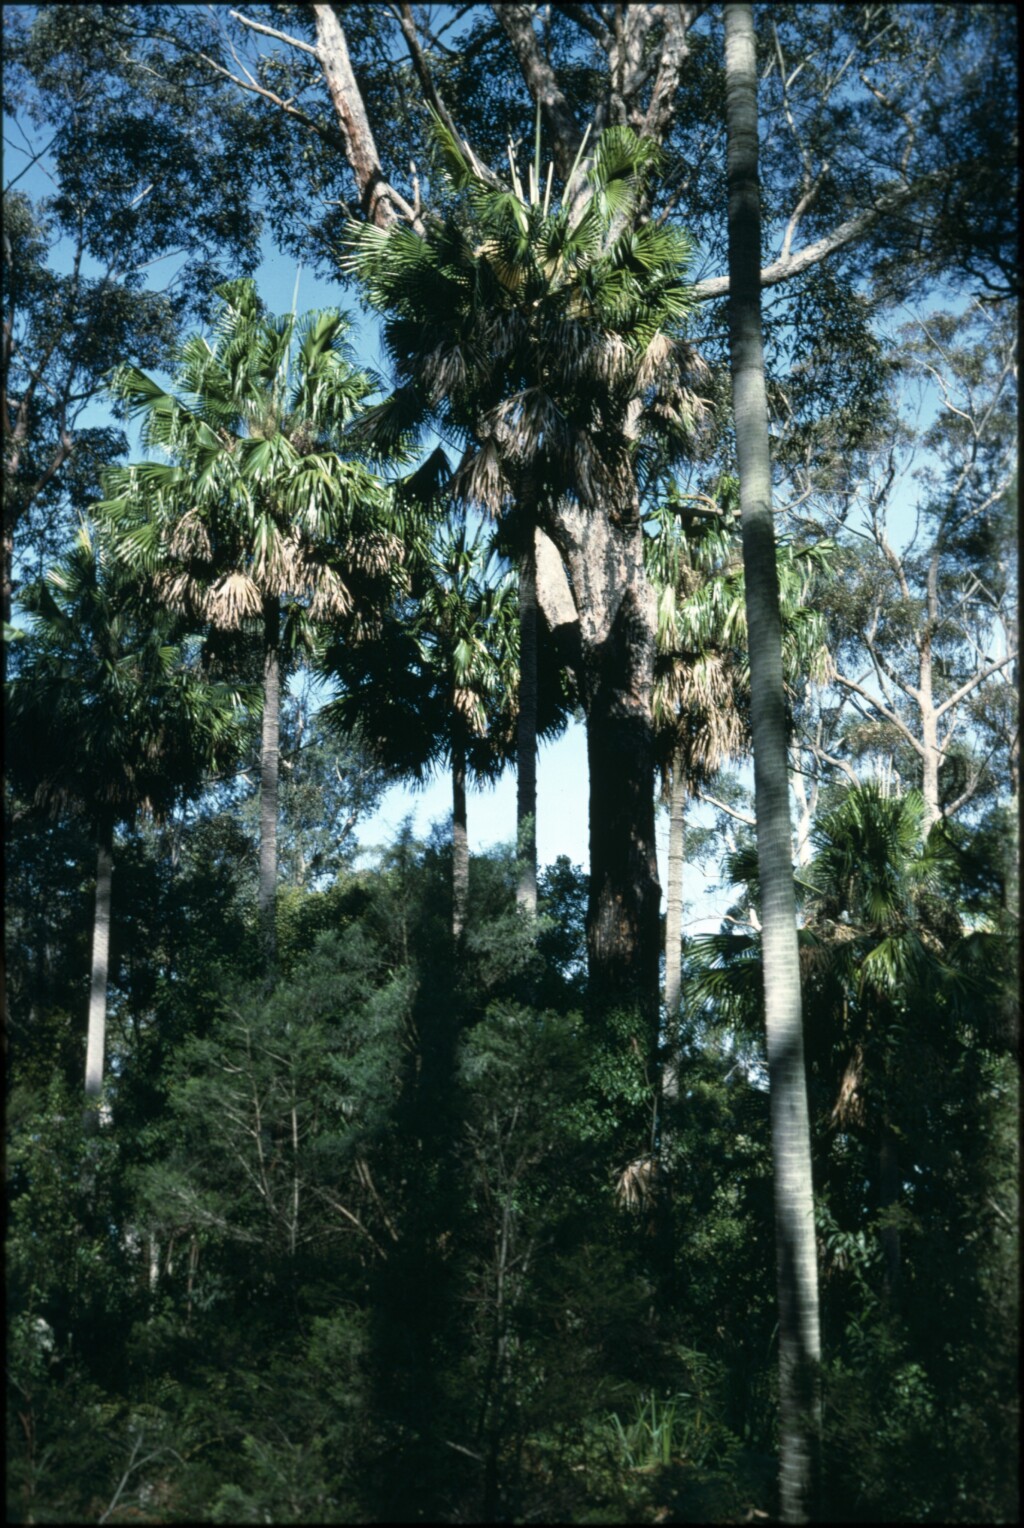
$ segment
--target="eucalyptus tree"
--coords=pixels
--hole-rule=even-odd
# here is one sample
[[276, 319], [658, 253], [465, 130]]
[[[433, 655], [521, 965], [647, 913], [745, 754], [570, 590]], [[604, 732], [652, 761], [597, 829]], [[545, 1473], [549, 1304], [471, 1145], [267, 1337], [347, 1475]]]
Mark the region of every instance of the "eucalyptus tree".
[[750, 671], [757, 849], [761, 900], [764, 995], [771, 1110], [779, 1319], [781, 1512], [785, 1521], [805, 1521], [813, 1512], [820, 1413], [820, 1328], [810, 1140], [788, 784], [788, 749], [779, 589], [772, 510], [772, 486], [761, 311], [757, 80], [752, 7], [731, 3], [725, 7], [729, 215], [729, 321]]
[[658, 885], [654, 858], [650, 694], [654, 641], [654, 603], [644, 570], [637, 465], [645, 430], [685, 438], [702, 406], [692, 387], [696, 360], [680, 331], [688, 304], [683, 272], [690, 245], [680, 230], [634, 221], [659, 157], [653, 145], [626, 128], [605, 130], [586, 161], [580, 154], [559, 200], [553, 200], [551, 169], [542, 188], [539, 140], [525, 191], [511, 154], [511, 186], [494, 184], [442, 122], [435, 131], [451, 192], [464, 200], [421, 234], [410, 228], [351, 225], [354, 252], [345, 263], [364, 279], [373, 305], [386, 314], [385, 333], [399, 384], [372, 424], [399, 433], [428, 415], [465, 447], [450, 488], [466, 502], [507, 516], [515, 505], [523, 518], [521, 567], [529, 602], [536, 525], [556, 547], [568, 573], [579, 629], [578, 687], [587, 719], [590, 784], [591, 900], [588, 921], [592, 989], [597, 1007], [638, 999], [656, 1012]]
[[91, 821], [96, 847], [96, 878], [85, 1082], [87, 1124], [95, 1125], [103, 1085], [115, 827], [141, 810], [162, 812], [201, 789], [205, 771], [233, 756], [239, 745], [238, 696], [207, 680], [186, 660], [180, 623], [158, 607], [151, 591], [128, 577], [107, 548], [98, 550], [85, 524], [73, 551], [42, 580], [24, 587], [19, 600], [29, 622], [17, 642], [16, 677], [7, 686], [7, 762], [11, 777], [41, 809], [84, 812]]
[[263, 653], [259, 910], [269, 971], [274, 961], [281, 683], [288, 653], [310, 644], [317, 626], [354, 616], [386, 588], [402, 558], [402, 542], [387, 522], [391, 493], [361, 458], [346, 449], [345, 432], [371, 393], [371, 382], [348, 358], [345, 318], [337, 309], [275, 318], [265, 312], [252, 281], [245, 277], [216, 288], [220, 304], [213, 340], [196, 333], [176, 353], [175, 393], [129, 364], [113, 373], [110, 391], [130, 416], [142, 416], [144, 445], [171, 458], [109, 470], [105, 478], [106, 498], [98, 508], [115, 532], [119, 554], [127, 565], [152, 572], [160, 598], [219, 630], [248, 630], [257, 633]]
[[[924, 431], [905, 426], [877, 449], [868, 467], [864, 510], [842, 525], [845, 577], [832, 602], [839, 662], [836, 681], [855, 715], [849, 742], [868, 737], [903, 755], [920, 784], [929, 822], [958, 814], [995, 786], [1015, 799], [1019, 776], [1017, 552], [1015, 527], [1017, 334], [1014, 315], [996, 305], [975, 303], [958, 316], [938, 312], [904, 326], [895, 358], [901, 371], [937, 400], [935, 415]], [[913, 474], [915, 507], [912, 529], [901, 536], [896, 507]]]

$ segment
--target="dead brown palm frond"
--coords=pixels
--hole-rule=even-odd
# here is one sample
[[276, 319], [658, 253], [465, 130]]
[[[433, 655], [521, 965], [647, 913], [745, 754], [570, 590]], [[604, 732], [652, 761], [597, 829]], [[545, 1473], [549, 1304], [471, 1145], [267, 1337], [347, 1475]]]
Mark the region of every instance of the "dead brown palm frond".
[[208, 591], [203, 583], [193, 578], [183, 570], [159, 570], [154, 578], [154, 588], [158, 599], [170, 609], [178, 613], [208, 615]]
[[486, 735], [487, 729], [486, 711], [481, 696], [468, 687], [456, 686], [452, 695], [452, 703], [454, 712], [462, 718], [473, 732], [480, 737]]
[[660, 330], [652, 338], [638, 359], [635, 376], [638, 389], [643, 390], [657, 383], [664, 377], [667, 368], [671, 368], [675, 374], [678, 360], [677, 351], [677, 342]]
[[262, 613], [262, 599], [260, 589], [252, 577], [245, 573], [237, 571], [225, 575], [212, 586], [209, 593], [210, 612], [217, 623], [229, 628], [237, 627], [245, 620]]
[[508, 397], [484, 417], [487, 432], [494, 438], [505, 462], [521, 464], [535, 457], [543, 440], [549, 454], [566, 435], [565, 417], [546, 388], [530, 387]]
[[212, 545], [208, 530], [197, 510], [191, 509], [174, 524], [168, 546], [169, 554], [176, 559], [209, 558], [212, 551]]
[[499, 513], [511, 494], [511, 486], [503, 470], [502, 455], [498, 442], [493, 436], [489, 436], [478, 449], [469, 448], [452, 477], [450, 487], [453, 498], [456, 502], [479, 505], [493, 515]]
[[554, 324], [544, 335], [539, 346], [539, 361], [545, 371], [556, 368], [558, 374], [571, 379], [578, 375], [586, 364], [594, 341], [593, 327], [577, 320], [565, 319]]
[[649, 1154], [633, 1159], [620, 1173], [615, 1186], [616, 1197], [624, 1208], [635, 1212], [643, 1209], [653, 1201], [656, 1193], [658, 1170], [657, 1158]]
[[595, 380], [607, 386], [618, 382], [631, 373], [635, 363], [635, 355], [622, 337], [614, 333], [595, 336], [588, 358], [588, 370]]
[[353, 604], [350, 591], [334, 569], [325, 565], [321, 565], [314, 570], [310, 569], [308, 584], [311, 594], [309, 613], [311, 619], [318, 620], [347, 614]]
[[373, 577], [379, 577], [390, 570], [395, 574], [405, 561], [405, 545], [399, 536], [385, 530], [375, 529], [354, 536], [346, 545], [345, 552], [347, 562], [355, 572]]
[[304, 586], [303, 561], [299, 543], [295, 536], [282, 534], [276, 526], [268, 526], [253, 565], [252, 572], [255, 578], [267, 591], [283, 595]]
[[422, 365], [422, 379], [432, 403], [437, 404], [452, 394], [463, 391], [466, 386], [469, 373], [466, 356], [461, 345], [441, 343], [423, 358]]

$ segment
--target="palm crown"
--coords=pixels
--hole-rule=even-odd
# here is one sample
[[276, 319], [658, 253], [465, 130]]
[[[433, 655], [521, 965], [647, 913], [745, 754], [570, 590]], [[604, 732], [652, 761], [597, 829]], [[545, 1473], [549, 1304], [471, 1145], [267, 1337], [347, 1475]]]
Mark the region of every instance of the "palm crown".
[[679, 333], [689, 305], [683, 271], [692, 249], [683, 230], [635, 219], [659, 151], [624, 126], [602, 133], [588, 162], [578, 161], [558, 205], [552, 206], [551, 173], [541, 191], [539, 163], [532, 168], [525, 193], [510, 153], [513, 186], [503, 189], [481, 175], [452, 136], [437, 122], [434, 136], [454, 200], [447, 213], [422, 236], [411, 230], [350, 224], [352, 251], [342, 264], [362, 276], [372, 305], [385, 314], [385, 338], [395, 372], [396, 389], [385, 403], [368, 412], [361, 428], [381, 440], [396, 440], [429, 424], [464, 448], [453, 486], [465, 499], [499, 513], [521, 494], [526, 474], [535, 500], [571, 493], [590, 501], [619, 486], [625, 457], [634, 452], [640, 432], [639, 399], [644, 401], [644, 424], [685, 431], [701, 408], [688, 383], [695, 359]]
[[275, 319], [264, 312], [252, 281], [244, 278], [217, 288], [222, 305], [213, 342], [198, 334], [185, 342], [178, 356], [178, 395], [128, 365], [113, 374], [111, 388], [130, 414], [143, 414], [143, 442], [172, 458], [113, 470], [104, 481], [109, 496], [100, 507], [113, 529], [124, 562], [151, 571], [160, 597], [223, 630], [255, 625], [263, 645], [261, 775], [260, 905], [269, 978], [274, 962], [279, 720], [282, 650], [316, 640], [318, 625], [371, 607], [388, 591], [401, 564], [401, 541], [387, 519], [391, 494], [356, 452], [343, 452], [347, 427], [370, 391], [370, 381], [350, 365], [344, 349], [345, 320], [337, 310]]
[[216, 288], [222, 304], [213, 342], [197, 334], [179, 350], [175, 394], [130, 365], [121, 368], [111, 377], [111, 389], [130, 415], [142, 414], [144, 446], [172, 458], [110, 470], [105, 480], [107, 497], [100, 508], [118, 531], [120, 554], [126, 561], [158, 571], [164, 597], [172, 604], [190, 606], [215, 625], [232, 627], [260, 614], [266, 597], [286, 600], [294, 624], [347, 613], [363, 580], [383, 575], [396, 562], [401, 544], [381, 518], [389, 503], [383, 484], [356, 452], [342, 453], [345, 433], [372, 388], [371, 380], [351, 365], [345, 347], [346, 320], [335, 310], [274, 318], [264, 313], [251, 280], [241, 279]]
[[181, 634], [140, 587], [122, 574], [109, 552], [97, 551], [92, 533], [83, 525], [74, 549], [44, 579], [26, 587], [19, 596], [32, 626], [19, 648], [16, 674], [9, 686], [8, 766], [41, 806], [78, 806], [98, 820], [117, 822], [142, 807], [165, 811], [182, 795], [200, 788], [204, 770], [238, 745], [237, 696], [224, 686], [209, 683], [184, 661]]

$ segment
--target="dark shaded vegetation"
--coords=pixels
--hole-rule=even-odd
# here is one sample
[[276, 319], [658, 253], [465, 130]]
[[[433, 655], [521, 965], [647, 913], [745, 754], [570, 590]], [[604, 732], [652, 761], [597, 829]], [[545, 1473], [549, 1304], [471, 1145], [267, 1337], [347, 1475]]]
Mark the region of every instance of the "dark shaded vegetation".
[[[251, 981], [258, 941], [252, 877], [240, 873], [235, 818], [212, 810], [192, 822], [125, 833], [115, 878], [110, 1125], [88, 1140], [79, 1125], [88, 848], [72, 831], [18, 821], [8, 850], [13, 889], [38, 888], [8, 922], [14, 1088], [9, 1097], [9, 1512], [15, 1520], [392, 1521], [740, 1521], [753, 1510], [774, 1514], [774, 1318], [768, 1117], [757, 1035], [734, 1045], [696, 996], [679, 1037], [679, 1097], [662, 1101], [653, 1151], [654, 1092], [644, 1066], [641, 1021], [623, 1013], [596, 1035], [579, 1018], [585, 883], [565, 860], [544, 873], [538, 939], [516, 907], [513, 855], [474, 857], [462, 954], [450, 954], [450, 845], [402, 835], [371, 870], [344, 870], [325, 888], [281, 895], [279, 984], [269, 997]], [[870, 1129], [853, 1119], [836, 1129], [828, 1044], [843, 1045], [826, 1006], [809, 1001], [817, 1093], [815, 1144], [824, 1315], [828, 1516], [845, 1519], [970, 1520], [1012, 1517], [1013, 1237], [1001, 1207], [1011, 1203], [1016, 1086], [1006, 1049], [982, 1040], [978, 986], [970, 1027], [939, 999], [907, 1007], [886, 1037], [891, 1108], [905, 1154], [901, 1298], [887, 1294]]]

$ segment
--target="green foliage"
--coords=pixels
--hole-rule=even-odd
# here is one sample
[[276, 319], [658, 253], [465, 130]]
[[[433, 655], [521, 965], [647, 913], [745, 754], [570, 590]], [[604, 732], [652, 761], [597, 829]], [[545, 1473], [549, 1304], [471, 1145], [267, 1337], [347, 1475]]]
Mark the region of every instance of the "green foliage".
[[[83, 524], [73, 552], [21, 595], [32, 624], [17, 650], [15, 673], [6, 697], [11, 728], [9, 762], [13, 782], [51, 812], [68, 803], [84, 811], [93, 822], [123, 820], [144, 806], [161, 811], [199, 791], [204, 770], [231, 756], [238, 743], [237, 697], [223, 686], [209, 683], [189, 661], [181, 625], [155, 608], [151, 589], [125, 575]], [[64, 740], [74, 735], [76, 748], [67, 750]]]
[[[351, 180], [318, 58], [198, 7], [17, 7], [5, 21], [4, 107], [53, 165], [54, 196], [5, 195], [5, 526], [13, 527], [16, 591], [5, 825], [8, 874], [8, 1517], [26, 1521], [749, 1521], [776, 1513], [774, 1242], [757, 922], [688, 944], [685, 1004], [659, 1052], [632, 1011], [582, 1021], [587, 877], [563, 859], [542, 874], [537, 924], [518, 913], [513, 850], [473, 859], [461, 947], [450, 941], [452, 845], [406, 832], [366, 870], [352, 871], [350, 826], [385, 782], [363, 749], [369, 737], [394, 768], [422, 774], [461, 741], [484, 776], [511, 756], [516, 684], [514, 577], [433, 514], [444, 493], [504, 515], [500, 556], [521, 557], [530, 510], [554, 515], [563, 490], [598, 504], [627, 484], [656, 499], [677, 450], [725, 517], [698, 535], [700, 495], [672, 494], [647, 548], [659, 580], [659, 681], [695, 775], [743, 739], [721, 723], [747, 686], [717, 314], [702, 327], [707, 376], [684, 340], [691, 249], [673, 210], [684, 204], [707, 270], [722, 269], [722, 68], [714, 25], [697, 18], [662, 150], [609, 114], [603, 24], [594, 7], [540, 7], [535, 35], [569, 112], [616, 123], [547, 180], [538, 117], [500, 16], [412, 17], [435, 85], [489, 173], [431, 113], [384, 9], [348, 7], [343, 24], [385, 166], [421, 161], [425, 235], [350, 226]], [[801, 931], [825, 1355], [826, 1515], [861, 1521], [1016, 1520], [1018, 1305], [1017, 852], [1014, 688], [999, 669], [976, 687], [945, 744], [940, 806], [974, 792], [970, 810], [926, 838], [916, 794], [824, 786], [803, 886]], [[897, 668], [923, 632], [931, 552], [939, 554], [933, 680], [943, 704], [1014, 619], [1012, 330], [989, 302], [883, 344], [877, 305], [909, 294], [923, 271], [1003, 290], [1012, 276], [1013, 8], [773, 8], [760, 26], [765, 226], [817, 240], [905, 176], [917, 200], [771, 293], [766, 323], [776, 471], [802, 513], [834, 517], [839, 546], [782, 547], [778, 573], [793, 598], [793, 702], [818, 650], [825, 602], [841, 658], [859, 625]], [[251, 642], [265, 597], [285, 602], [290, 658], [307, 644], [345, 684], [343, 732], [291, 705], [284, 721], [278, 986], [258, 991], [253, 763], [210, 681], [223, 674], [251, 698], [262, 661]], [[373, 410], [338, 312], [272, 319], [248, 280], [264, 215], [292, 251], [332, 269], [343, 238], [387, 324], [396, 390]], [[908, 585], [879, 607], [893, 562], [841, 528], [852, 502], [906, 440], [896, 391], [938, 373], [952, 403], [921, 436], [920, 541], [903, 563]], [[111, 1122], [86, 1140], [79, 1111], [94, 851], [84, 811], [117, 815], [108, 1016]], [[144, 586], [83, 545], [66, 557], [67, 510], [93, 501], [124, 437], [81, 413], [117, 360], [121, 394], [166, 459], [114, 472], [107, 507]], [[825, 745], [912, 780], [916, 754], [889, 717], [867, 715]], [[431, 427], [464, 451], [453, 481], [442, 449], [387, 493], [366, 464]], [[173, 391], [149, 377], [189, 315], [216, 321], [176, 351]], [[198, 642], [157, 607], [168, 599], [232, 627]], [[756, 856], [742, 833], [727, 866], [757, 916]], [[545, 662], [540, 727], [560, 725], [568, 690]], [[144, 271], [179, 248], [187, 264], [163, 294], [146, 289]], [[256, 17], [313, 45], [310, 7]], [[216, 71], [219, 63], [290, 103], [281, 115]], [[641, 69], [651, 83], [666, 20], [652, 11]], [[204, 785], [204, 765], [237, 753], [242, 771]], [[810, 592], [826, 555], [842, 576]]]

